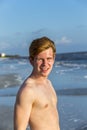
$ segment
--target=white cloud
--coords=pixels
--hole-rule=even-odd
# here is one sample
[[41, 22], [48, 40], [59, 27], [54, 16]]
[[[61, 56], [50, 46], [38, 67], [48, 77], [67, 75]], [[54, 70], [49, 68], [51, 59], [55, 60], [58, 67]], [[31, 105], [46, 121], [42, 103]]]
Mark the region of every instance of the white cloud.
[[72, 42], [73, 41], [65, 36], [64, 36], [62, 37], [60, 38], [62, 39], [57, 40], [56, 43], [59, 44], [68, 44]]

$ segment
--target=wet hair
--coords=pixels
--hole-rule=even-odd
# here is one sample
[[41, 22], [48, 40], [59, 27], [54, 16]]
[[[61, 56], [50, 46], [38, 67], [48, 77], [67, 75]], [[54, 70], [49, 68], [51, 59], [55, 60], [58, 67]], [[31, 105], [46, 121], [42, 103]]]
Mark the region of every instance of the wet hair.
[[52, 48], [53, 52], [53, 56], [55, 56], [56, 50], [55, 45], [53, 41], [47, 37], [40, 37], [42, 38], [38, 38], [32, 41], [29, 48], [29, 57], [33, 59], [35, 59], [33, 58], [41, 52], [49, 48]]

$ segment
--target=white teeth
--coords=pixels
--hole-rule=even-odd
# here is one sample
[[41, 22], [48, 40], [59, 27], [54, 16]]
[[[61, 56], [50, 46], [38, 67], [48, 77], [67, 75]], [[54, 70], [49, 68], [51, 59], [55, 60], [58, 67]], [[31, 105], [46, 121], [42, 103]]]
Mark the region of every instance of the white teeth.
[[43, 70], [48, 70], [45, 68], [43, 68]]
[[46, 68], [42, 68], [42, 70], [46, 71], [48, 69]]

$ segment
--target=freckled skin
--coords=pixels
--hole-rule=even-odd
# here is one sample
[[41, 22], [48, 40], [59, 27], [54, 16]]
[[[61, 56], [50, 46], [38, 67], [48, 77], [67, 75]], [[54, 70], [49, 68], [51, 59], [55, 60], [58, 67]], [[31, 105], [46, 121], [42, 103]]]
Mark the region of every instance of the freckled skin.
[[59, 123], [59, 118], [57, 110], [57, 97], [54, 89], [51, 82], [47, 78], [51, 71], [53, 66], [55, 57], [54, 58], [52, 48], [48, 48], [40, 53], [36, 56], [35, 56], [34, 60], [32, 60], [30, 61], [33, 67], [33, 70], [31, 74], [24, 82], [20, 88], [18, 92], [15, 104], [14, 113], [14, 130], [26, 130], [27, 126], [29, 125], [31, 130], [60, 130]]

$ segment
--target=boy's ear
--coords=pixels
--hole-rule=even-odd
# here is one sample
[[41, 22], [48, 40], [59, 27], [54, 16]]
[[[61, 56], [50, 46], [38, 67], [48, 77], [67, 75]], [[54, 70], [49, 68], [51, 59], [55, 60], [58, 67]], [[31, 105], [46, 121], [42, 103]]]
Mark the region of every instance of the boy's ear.
[[33, 60], [30, 56], [29, 59], [30, 62], [32, 66], [33, 64]]
[[55, 61], [56, 55], [54, 54], [53, 56]]

